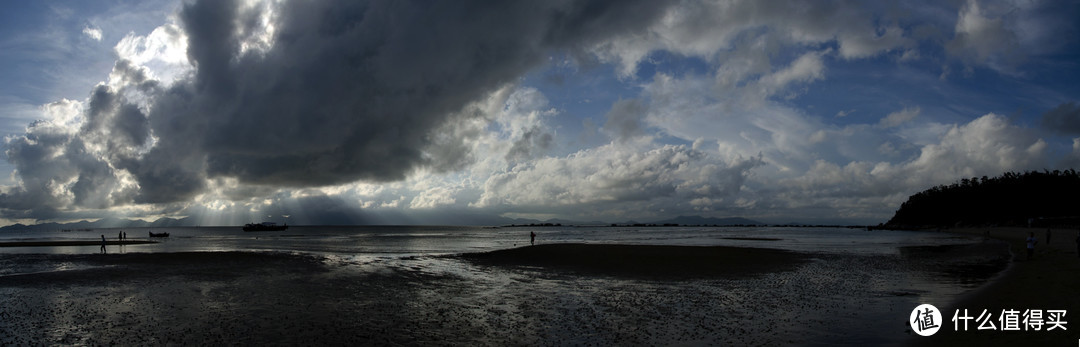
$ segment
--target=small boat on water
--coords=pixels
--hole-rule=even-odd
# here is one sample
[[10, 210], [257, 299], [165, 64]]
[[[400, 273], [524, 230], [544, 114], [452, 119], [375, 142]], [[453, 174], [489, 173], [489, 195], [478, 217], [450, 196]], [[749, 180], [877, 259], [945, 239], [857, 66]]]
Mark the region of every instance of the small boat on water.
[[165, 232], [161, 233], [157, 233], [149, 232], [149, 237], [169, 237], [169, 233]]
[[278, 225], [273, 222], [264, 222], [257, 224], [253, 223], [247, 224], [243, 227], [244, 232], [265, 231], [280, 231], [288, 229], [288, 224]]

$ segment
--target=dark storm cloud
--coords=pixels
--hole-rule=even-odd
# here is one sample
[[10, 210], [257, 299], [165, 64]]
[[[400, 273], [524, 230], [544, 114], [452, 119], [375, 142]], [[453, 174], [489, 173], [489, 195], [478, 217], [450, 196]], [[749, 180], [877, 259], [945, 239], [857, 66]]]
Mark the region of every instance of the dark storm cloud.
[[[76, 132], [48, 122], [31, 125], [25, 134], [7, 139], [6, 158], [17, 167], [21, 185], [0, 195], [0, 207], [10, 215], [44, 217], [60, 209], [99, 208], [134, 203], [165, 203], [187, 201], [205, 192], [211, 179], [234, 178], [241, 184], [296, 187], [312, 187], [359, 181], [390, 181], [404, 179], [413, 169], [455, 170], [468, 160], [467, 132], [454, 132], [454, 123], [473, 116], [459, 112], [465, 106], [512, 82], [556, 53], [579, 55], [600, 40], [644, 30], [662, 14], [667, 1], [632, 1], [287, 1], [283, 4], [247, 6], [235, 1], [211, 1], [186, 3], [177, 17], [187, 36], [188, 58], [195, 70], [166, 86], [154, 79], [145, 69], [123, 60], [117, 62], [108, 82], [92, 89]], [[264, 37], [263, 18], [273, 18], [273, 36]], [[550, 146], [550, 138], [538, 133], [531, 146]]]
[[465, 156], [431, 156], [434, 134], [455, 112], [543, 62], [552, 50], [575, 50], [601, 38], [647, 26], [657, 14], [662, 2], [485, 2], [335, 1], [285, 4], [271, 50], [237, 55], [250, 14], [225, 1], [198, 2], [185, 8], [181, 16], [189, 36], [189, 56], [199, 70], [190, 87], [202, 109], [184, 118], [196, 118], [193, 138], [206, 154], [206, 175], [235, 177], [246, 183], [297, 186], [318, 186], [362, 180], [379, 181], [402, 180], [414, 167], [456, 167], [452, 164]]
[[83, 140], [72, 134], [63, 132], [54, 125], [47, 122], [37, 122], [28, 126], [27, 135], [9, 139], [5, 153], [8, 160], [20, 170], [21, 186], [0, 195], [0, 206], [9, 211], [8, 215], [20, 218], [47, 218], [55, 216], [59, 211], [73, 206], [89, 208], [105, 208], [123, 202], [131, 197], [132, 191], [125, 188], [108, 163], [98, 156], [89, 152]]
[[1068, 135], [1080, 135], [1080, 106], [1075, 102], [1067, 102], [1061, 104], [1055, 108], [1043, 114], [1041, 122], [1043, 127], [1048, 130]]
[[54, 210], [62, 205], [49, 193], [51, 182], [55, 179], [71, 180], [70, 176], [66, 174], [76, 169], [66, 157], [68, 145], [72, 137], [46, 121], [38, 121], [29, 125], [25, 135], [8, 139], [5, 152], [6, 158], [9, 162], [19, 168], [22, 182], [20, 189], [0, 195], [0, 204], [6, 208], [16, 210]]
[[95, 137], [94, 142], [104, 143], [107, 145], [106, 152], [115, 157], [119, 155], [128, 156], [132, 151], [145, 145], [149, 136], [149, 122], [145, 114], [135, 105], [127, 102], [108, 87], [104, 85], [100, 85], [95, 88], [90, 97], [86, 120], [81, 130], [82, 137]]
[[[83, 121], [79, 129], [69, 129], [65, 125], [49, 121], [39, 121], [28, 126], [25, 135], [8, 137], [5, 152], [7, 160], [16, 166], [21, 181], [20, 185], [0, 195], [0, 206], [9, 217], [46, 219], [57, 216], [63, 210], [73, 208], [101, 209], [137, 201], [138, 192], [134, 182], [124, 181], [116, 167], [126, 168], [137, 162], [140, 149], [147, 145], [150, 134], [149, 122], [143, 111], [106, 84], [100, 84], [92, 90], [82, 117]], [[153, 88], [153, 83], [147, 81], [143, 73], [122, 60], [114, 66], [113, 74], [130, 83], [136, 89]], [[71, 103], [65, 100], [52, 105]]]

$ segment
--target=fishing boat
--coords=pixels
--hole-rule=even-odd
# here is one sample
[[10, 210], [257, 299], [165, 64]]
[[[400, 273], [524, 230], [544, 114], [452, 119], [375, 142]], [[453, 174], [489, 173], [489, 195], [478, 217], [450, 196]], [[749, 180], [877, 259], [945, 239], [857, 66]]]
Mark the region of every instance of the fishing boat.
[[149, 232], [149, 237], [169, 237], [169, 233], [165, 232], [161, 233], [157, 233]]
[[278, 225], [273, 222], [264, 222], [257, 224], [253, 223], [247, 224], [243, 227], [244, 232], [267, 231], [280, 231], [288, 229], [288, 224]]

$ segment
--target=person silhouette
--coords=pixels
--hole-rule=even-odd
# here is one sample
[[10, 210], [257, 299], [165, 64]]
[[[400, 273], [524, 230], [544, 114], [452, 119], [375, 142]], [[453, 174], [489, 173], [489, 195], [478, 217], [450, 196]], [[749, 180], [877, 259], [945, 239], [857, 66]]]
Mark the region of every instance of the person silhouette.
[[536, 236], [535, 232], [530, 232], [530, 245], [534, 245], [535, 244], [535, 240]]
[[1037, 241], [1034, 235], [1034, 232], [1030, 232], [1028, 238], [1024, 241], [1026, 241], [1027, 249], [1027, 259], [1030, 259], [1029, 260], [1033, 257], [1035, 249], [1035, 245]]
[[102, 240], [101, 247], [101, 252], [102, 254], [106, 254], [106, 240], [104, 235], [101, 235], [101, 242]]

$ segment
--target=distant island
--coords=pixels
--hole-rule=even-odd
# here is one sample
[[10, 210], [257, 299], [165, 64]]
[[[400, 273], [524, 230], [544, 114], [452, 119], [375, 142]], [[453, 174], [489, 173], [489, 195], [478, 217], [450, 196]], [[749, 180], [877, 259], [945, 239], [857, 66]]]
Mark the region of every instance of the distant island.
[[902, 204], [895, 214], [883, 227], [898, 229], [986, 226], [1080, 227], [1080, 172], [1070, 169], [1049, 171], [1009, 172], [997, 177], [965, 178], [950, 185], [937, 186], [915, 194]]

